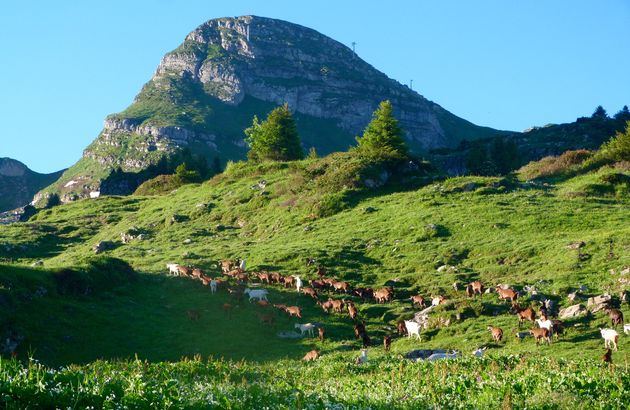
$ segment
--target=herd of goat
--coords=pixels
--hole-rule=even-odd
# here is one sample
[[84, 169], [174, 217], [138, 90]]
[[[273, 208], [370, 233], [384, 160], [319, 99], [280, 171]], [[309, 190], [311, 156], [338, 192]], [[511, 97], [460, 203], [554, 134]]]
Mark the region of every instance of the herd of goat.
[[[213, 294], [220, 285], [236, 300], [248, 296], [250, 303], [254, 301], [262, 308], [273, 308], [286, 313], [291, 317], [302, 319], [302, 309], [298, 306], [288, 306], [284, 304], [271, 304], [267, 298], [269, 291], [260, 287], [244, 288], [245, 284], [255, 280], [268, 285], [276, 284], [289, 288], [294, 288], [300, 293], [311, 298], [327, 313], [347, 313], [354, 324], [354, 336], [362, 342], [363, 348], [357, 360], [359, 364], [367, 361], [367, 348], [372, 343], [366, 329], [364, 320], [359, 320], [358, 311], [354, 302], [348, 299], [334, 299], [329, 297], [323, 301], [319, 298], [322, 291], [330, 291], [380, 303], [386, 303], [394, 300], [394, 291], [392, 287], [385, 287], [377, 289], [362, 287], [353, 287], [347, 282], [328, 277], [326, 269], [320, 265], [316, 267], [319, 278], [308, 281], [311, 286], [305, 286], [299, 275], [283, 275], [277, 272], [249, 272], [245, 270], [245, 261], [222, 260], [220, 265], [224, 278], [214, 278], [207, 276], [202, 269], [171, 263], [166, 265], [170, 273], [177, 276], [189, 277], [200, 281], [205, 286], [209, 286]], [[564, 325], [562, 321], [550, 318], [550, 306], [543, 302], [538, 313], [530, 306], [522, 309], [517, 302], [519, 293], [513, 289], [502, 285], [487, 289], [480, 281], [474, 281], [465, 286], [465, 292], [469, 299], [495, 290], [501, 301], [511, 302], [511, 311], [518, 317], [519, 329], [524, 322], [534, 323], [538, 326], [524, 332], [519, 332], [515, 335], [520, 339], [530, 334], [535, 340], [537, 345], [541, 342], [551, 344], [553, 337], [557, 337], [563, 333]], [[630, 324], [624, 324], [623, 314], [619, 309], [607, 308], [605, 310], [611, 320], [612, 328], [600, 329], [606, 351], [602, 359], [605, 362], [612, 363], [611, 349], [617, 350], [619, 337], [616, 328], [621, 324], [625, 333], [630, 334]], [[402, 320], [397, 323], [397, 332], [399, 336], [415, 337], [420, 340], [420, 332], [424, 325], [414, 320]], [[297, 323], [293, 326], [300, 332], [300, 336], [308, 335], [314, 337], [317, 330], [319, 340], [323, 341], [326, 336], [325, 328], [320, 323]], [[428, 300], [418, 294], [406, 299], [415, 307], [433, 307], [447, 302], [446, 296], [438, 296]], [[492, 338], [497, 343], [503, 340], [504, 332], [500, 327], [487, 326]], [[256, 312], [261, 323], [272, 324], [275, 319], [274, 315], [261, 310]], [[458, 356], [457, 352], [450, 353], [436, 353], [429, 356], [427, 360], [454, 358]], [[309, 362], [318, 359], [322, 354], [317, 350], [311, 350], [302, 359]], [[385, 352], [390, 350], [392, 336], [386, 334], [382, 339]], [[226, 314], [230, 315], [234, 307], [233, 303], [223, 303], [223, 309]], [[188, 311], [189, 318], [195, 320], [199, 318], [199, 311]], [[482, 356], [486, 347], [473, 351], [474, 356]], [[307, 260], [308, 265], [313, 264], [314, 260]]]

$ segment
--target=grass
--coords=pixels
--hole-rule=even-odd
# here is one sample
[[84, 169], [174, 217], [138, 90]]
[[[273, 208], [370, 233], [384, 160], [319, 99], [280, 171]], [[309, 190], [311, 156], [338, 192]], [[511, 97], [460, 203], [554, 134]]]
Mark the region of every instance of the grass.
[[[283, 407], [296, 407], [286, 396], [289, 390], [317, 408], [340, 402], [341, 406], [392, 407], [392, 396], [372, 384], [400, 373], [400, 386], [393, 388], [401, 397], [410, 389], [419, 393], [395, 405], [410, 407], [444, 403], [443, 394], [464, 406], [466, 396], [481, 408], [509, 399], [515, 407], [542, 407], [544, 397], [557, 405], [586, 407], [608, 394], [605, 407], [623, 407], [623, 400], [609, 392], [627, 388], [626, 357], [627, 337], [621, 335], [620, 350], [612, 355], [619, 373], [611, 373], [593, 363], [604, 353], [597, 329], [609, 323], [603, 312], [567, 322], [568, 332], [550, 346], [536, 346], [531, 338], [520, 342], [514, 336], [519, 322], [492, 293], [471, 301], [450, 285], [478, 279], [488, 285], [508, 283], [520, 290], [530, 284], [562, 307], [572, 304], [564, 296], [580, 285], [587, 285], [589, 296], [609, 292], [616, 296], [625, 286], [617, 272], [630, 264], [630, 199], [626, 196], [597, 195], [579, 196], [565, 194], [608, 172], [606, 168], [552, 184], [523, 183], [511, 178], [465, 177], [434, 181], [429, 169], [391, 179], [381, 188], [365, 188], [364, 181], [379, 171], [356, 164], [343, 153], [328, 157], [291, 163], [231, 164], [224, 173], [204, 183], [184, 185], [166, 195], [110, 197], [79, 201], [41, 211], [28, 222], [0, 227], [1, 279], [9, 275], [2, 321], [25, 337], [17, 355], [25, 364], [29, 356], [49, 366], [81, 365], [54, 371], [65, 377], [102, 370], [114, 379], [138, 366], [150, 373], [143, 382], [159, 390], [169, 383], [150, 372], [178, 366], [200, 368], [199, 378], [206, 380], [205, 366], [214, 366], [217, 359], [229, 377], [223, 384], [205, 380], [206, 386], [177, 402], [191, 404], [221, 390], [231, 405], [245, 407], [250, 399]], [[197, 281], [164, 277], [166, 262], [199, 265], [212, 276], [218, 275], [217, 259], [244, 258], [250, 270], [275, 270], [309, 279], [316, 277], [314, 269], [305, 265], [306, 258], [315, 258], [331, 275], [357, 286], [394, 285], [397, 301], [382, 305], [356, 300], [375, 347], [369, 350], [375, 362], [364, 370], [349, 366], [361, 346], [352, 334], [352, 321], [345, 315], [325, 315], [313, 301], [290, 290], [272, 287], [270, 301], [302, 306], [304, 322], [320, 322], [327, 328], [328, 341], [277, 338], [276, 332], [290, 330], [299, 321], [277, 314], [273, 327], [259, 323], [253, 304], [231, 301], [224, 291], [213, 296]], [[68, 266], [81, 271], [93, 245], [105, 239], [118, 245], [105, 254], [129, 262], [139, 274], [137, 280], [93, 295], [62, 295], [47, 276]], [[395, 338], [390, 358], [379, 347], [383, 336], [394, 333], [396, 320], [412, 317], [414, 310], [405, 298], [417, 293], [427, 296], [442, 294], [452, 301], [432, 314], [432, 327], [422, 331], [422, 341]], [[481, 345], [488, 346], [487, 358], [478, 364], [463, 359], [450, 377], [445, 375], [450, 364], [409, 366], [397, 356], [416, 348], [446, 348], [459, 350], [466, 356]], [[258, 381], [285, 372], [296, 383], [264, 390], [240, 382], [243, 367]], [[460, 381], [504, 366], [505, 362], [518, 363], [518, 371], [502, 370], [496, 385], [481, 389]], [[553, 372], [553, 377], [571, 381], [577, 373], [584, 379], [583, 393], [573, 381], [556, 391], [541, 384], [550, 373], [542, 370], [546, 365], [578, 370]], [[323, 352], [322, 364], [305, 367], [295, 361], [314, 348]], [[49, 290], [43, 297], [34, 297], [37, 286], [19, 283], [19, 278], [40, 278]], [[313, 376], [328, 377], [338, 371], [343, 383], [314, 386]], [[505, 340], [496, 345], [485, 328], [490, 324], [504, 328]], [[144, 233], [144, 238], [122, 245], [119, 235], [130, 230]], [[144, 403], [155, 398], [147, 391], [130, 393], [129, 403]], [[6, 378], [21, 374], [20, 365], [4, 362]], [[90, 400], [99, 407], [106, 387], [99, 386]], [[239, 304], [231, 318], [223, 314], [222, 303]], [[338, 205], [318, 213], [322, 197]], [[579, 252], [565, 247], [576, 240], [587, 243]], [[75, 401], [80, 394], [65, 385], [63, 394]], [[523, 389], [507, 394], [517, 377]], [[201, 318], [192, 322], [186, 313], [197, 309]], [[443, 264], [457, 266], [457, 271], [436, 271]], [[195, 356], [215, 358], [209, 362], [184, 360]], [[429, 374], [421, 383], [413, 378], [420, 370]], [[349, 398], [352, 391], [367, 391], [362, 398]], [[536, 301], [522, 294], [521, 303], [536, 305]], [[448, 327], [438, 325], [439, 319], [452, 319]], [[28, 267], [36, 260], [43, 260], [42, 268]], [[148, 363], [126, 362], [135, 357]], [[266, 180], [264, 190], [257, 182]]]

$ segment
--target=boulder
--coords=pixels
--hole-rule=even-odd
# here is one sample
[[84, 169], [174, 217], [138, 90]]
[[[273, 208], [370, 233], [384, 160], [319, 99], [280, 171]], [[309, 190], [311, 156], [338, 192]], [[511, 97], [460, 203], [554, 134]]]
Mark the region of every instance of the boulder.
[[585, 246], [586, 244], [585, 242], [581, 241], [577, 241], [571, 243], [566, 246], [567, 249], [571, 249], [574, 250], [579, 249]]
[[602, 305], [606, 305], [610, 302], [612, 298], [611, 295], [605, 294], [603, 295], [595, 296], [588, 299], [587, 304], [588, 307]]
[[560, 310], [559, 315], [560, 319], [565, 319], [579, 317], [587, 314], [588, 312], [586, 308], [581, 304], [576, 304]]
[[110, 241], [99, 241], [93, 248], [94, 252], [97, 254], [101, 253], [105, 251], [110, 250], [115, 248], [115, 246], [114, 242]]

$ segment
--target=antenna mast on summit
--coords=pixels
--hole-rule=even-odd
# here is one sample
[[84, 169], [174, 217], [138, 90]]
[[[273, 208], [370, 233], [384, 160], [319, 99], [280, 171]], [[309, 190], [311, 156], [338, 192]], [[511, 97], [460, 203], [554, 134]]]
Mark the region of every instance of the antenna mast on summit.
[[413, 79], [410, 80], [410, 85], [409, 87], [412, 91], [413, 89]]
[[353, 41], [351, 44], [352, 44], [353, 58], [354, 59], [356, 55], [355, 48], [356, 44], [357, 43]]

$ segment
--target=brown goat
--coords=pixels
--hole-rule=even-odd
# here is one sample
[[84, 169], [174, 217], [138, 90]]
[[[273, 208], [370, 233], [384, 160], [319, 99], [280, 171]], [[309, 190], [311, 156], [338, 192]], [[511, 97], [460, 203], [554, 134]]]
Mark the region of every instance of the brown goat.
[[371, 340], [365, 331], [362, 335], [362, 342], [363, 348], [366, 348], [370, 346], [371, 344]]
[[399, 336], [403, 336], [407, 334], [407, 331], [406, 326], [403, 320], [397, 322], [397, 329]]
[[319, 327], [318, 330], [318, 335], [320, 342], [323, 342], [325, 337], [325, 329], [323, 327]]
[[605, 311], [611, 320], [612, 326], [612, 327], [616, 329], [619, 324], [623, 325], [624, 318], [623, 313], [619, 310], [618, 309], [606, 308]]
[[498, 327], [488, 326], [488, 331], [490, 331], [492, 335], [493, 340], [496, 342], [501, 342], [501, 341], [503, 337], [503, 331], [502, 329]]
[[356, 323], [353, 327], [354, 333], [356, 338], [361, 338], [363, 334], [367, 333], [366, 332], [365, 325], [364, 323]]
[[351, 304], [347, 304], [348, 311], [350, 318], [354, 320], [356, 319], [358, 315], [358, 311], [354, 305], [355, 304], [349, 303]]
[[468, 284], [465, 289], [466, 295], [470, 298], [474, 296], [474, 291], [473, 293], [472, 285], [470, 284]]
[[256, 304], [261, 307], [269, 307], [270, 305], [270, 303], [266, 300], [262, 299], [257, 301]]
[[295, 277], [291, 276], [284, 276], [284, 282], [283, 280], [284, 286], [285, 287], [290, 287], [295, 286]]
[[385, 351], [388, 352], [390, 351], [391, 343], [391, 337], [387, 335], [385, 335], [383, 340], [384, 348]]
[[485, 289], [483, 285], [480, 281], [475, 281], [471, 283], [470, 283], [474, 295], [483, 295], [483, 293]]
[[305, 295], [310, 297], [314, 299], [314, 300], [318, 300], [318, 295], [314, 288], [307, 287], [303, 287], [301, 290], [301, 292]]
[[282, 279], [282, 276], [277, 272], [272, 272], [270, 273], [269, 274], [269, 278], [272, 283], [275, 283], [280, 284]]
[[328, 300], [322, 303], [322, 302], [317, 301], [317, 304], [321, 306], [325, 313], [330, 313], [331, 310], [333, 306], [332, 304], [332, 300], [330, 299], [328, 299]]
[[220, 262], [221, 268], [223, 273], [226, 273], [232, 270], [235, 265], [234, 261], [230, 260], [223, 260], [221, 261]]
[[326, 284], [324, 281], [317, 279], [310, 281], [311, 286], [316, 289], [324, 289], [326, 288]]
[[521, 326], [522, 322], [526, 320], [531, 322], [535, 322], [536, 315], [534, 310], [530, 307], [524, 308], [526, 309], [521, 309], [514, 301], [513, 304], [513, 310], [518, 317], [519, 323], [519, 329]]
[[391, 301], [393, 297], [393, 290], [390, 288], [383, 288], [376, 290], [374, 293], [374, 298], [376, 299], [377, 303], [383, 303]]
[[304, 356], [302, 360], [307, 361], [314, 361], [320, 357], [321, 356], [318, 350], [311, 350]]
[[301, 312], [301, 308], [297, 306], [290, 306], [285, 309], [285, 310], [289, 315], [289, 316], [293, 317], [294, 316], [301, 319], [302, 317]]
[[257, 315], [261, 323], [269, 324], [273, 324], [275, 319], [272, 314], [266, 314], [258, 312], [256, 312]]
[[332, 284], [334, 291], [338, 292], [347, 293], [349, 289], [349, 285], [348, 283], [343, 281], [339, 282], [340, 281], [336, 281]]
[[190, 269], [187, 267], [182, 265], [178, 265], [177, 268], [179, 277], [180, 276], [189, 276], [190, 274]]
[[550, 333], [548, 329], [544, 328], [535, 328], [529, 330], [530, 334], [532, 334], [536, 341], [537, 346], [541, 340], [545, 341], [549, 344], [551, 344], [551, 342]]
[[285, 310], [289, 307], [285, 304], [273, 304], [273, 307], [278, 309], [282, 311], [287, 311]]
[[420, 307], [424, 307], [425, 303], [425, 298], [419, 295], [415, 295], [410, 297], [411, 303], [412, 301], [412, 306], [419, 305]]
[[343, 313], [344, 303], [342, 300], [332, 300], [328, 299], [331, 301], [332, 310], [337, 313]]
[[512, 289], [501, 289], [503, 288], [497, 286], [496, 288], [495, 288], [497, 292], [500, 300], [509, 300], [513, 302], [515, 302], [516, 301], [518, 297], [518, 293]]
[[612, 350], [609, 348], [607, 348], [605, 353], [602, 357], [602, 361], [605, 363], [611, 364], [613, 363], [612, 358]]
[[355, 288], [352, 292], [353, 295], [360, 297], [363, 299], [369, 299], [373, 298], [374, 291], [370, 288], [366, 288], [360, 287], [359, 288]]
[[318, 265], [317, 270], [317, 274], [321, 277], [325, 276], [327, 272], [327, 271], [324, 266], [320, 265]]
[[191, 275], [194, 279], [195, 278], [201, 279], [202, 276], [205, 276], [203, 271], [199, 268], [194, 268], [191, 273]]
[[270, 274], [267, 272], [259, 272], [257, 276], [261, 282], [264, 282], [268, 284], [270, 283]]

